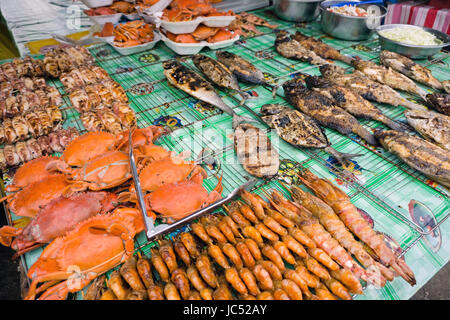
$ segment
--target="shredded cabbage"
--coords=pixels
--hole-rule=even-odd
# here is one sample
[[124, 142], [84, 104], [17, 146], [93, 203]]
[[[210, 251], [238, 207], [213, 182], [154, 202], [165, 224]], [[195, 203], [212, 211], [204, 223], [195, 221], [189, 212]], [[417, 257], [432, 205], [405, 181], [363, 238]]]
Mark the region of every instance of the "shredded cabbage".
[[420, 28], [412, 27], [399, 27], [380, 31], [379, 34], [386, 38], [396, 41], [408, 44], [415, 45], [437, 45], [442, 44], [442, 41], [437, 38], [432, 34]]

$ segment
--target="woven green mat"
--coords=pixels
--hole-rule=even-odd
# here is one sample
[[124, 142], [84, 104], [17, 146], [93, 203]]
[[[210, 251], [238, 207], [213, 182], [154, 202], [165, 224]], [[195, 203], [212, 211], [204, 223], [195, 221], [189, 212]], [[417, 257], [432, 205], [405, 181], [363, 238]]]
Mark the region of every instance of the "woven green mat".
[[[450, 247], [447, 241], [450, 236], [450, 222], [446, 219], [450, 213], [447, 190], [410, 168], [390, 153], [367, 145], [356, 136], [347, 137], [326, 128], [326, 133], [334, 148], [342, 152], [364, 154], [354, 160], [352, 167], [341, 168], [323, 151], [300, 149], [294, 148], [269, 132], [273, 144], [278, 148], [282, 161], [278, 178], [296, 183], [294, 171], [302, 165], [321, 177], [328, 178], [349, 194], [353, 203], [373, 218], [374, 228], [398, 243], [407, 262], [416, 275], [417, 285], [411, 288], [402, 278], [397, 278], [382, 289], [367, 285], [363, 294], [355, 299], [408, 299], [449, 261]], [[126, 90], [137, 116], [139, 127], [159, 124], [171, 127], [174, 131], [157, 142], [161, 145], [177, 152], [191, 150], [193, 160], [205, 147], [215, 152], [221, 165], [219, 171], [208, 169], [210, 176], [204, 184], [208, 190], [212, 190], [218, 182], [213, 173], [223, 174], [224, 196], [250, 178], [239, 163], [232, 147], [233, 135], [230, 116], [200, 103], [180, 90], [169, 86], [163, 74], [162, 61], [176, 57], [180, 58], [160, 41], [153, 50], [123, 57], [106, 44], [89, 48], [97, 64], [106, 69], [114, 80], [118, 81]], [[270, 29], [261, 27], [265, 35], [243, 39], [226, 49], [252, 62], [266, 74], [268, 79], [280, 84], [294, 76], [298, 72], [319, 75], [318, 68], [309, 64], [281, 57], [273, 47], [275, 35]], [[268, 9], [253, 12], [293, 33], [298, 30], [305, 34], [317, 37], [348, 55], [355, 55], [378, 62], [378, 41], [374, 38], [361, 42], [342, 41], [323, 35], [317, 22], [296, 25], [276, 19]], [[239, 96], [229, 92], [219, 91], [225, 101], [239, 114], [252, 116], [246, 107], [258, 113], [261, 106], [266, 103], [277, 103], [286, 104], [280, 88], [276, 97], [272, 98], [270, 88], [240, 84], [253, 97], [245, 103], [245, 107], [239, 106]], [[438, 80], [450, 79], [450, 56], [441, 52], [431, 61], [426, 60], [418, 62], [429, 67]], [[74, 126], [83, 131], [83, 127], [77, 113], [71, 106], [68, 97], [64, 95], [63, 111], [66, 118], [65, 127]], [[403, 108], [376, 104], [388, 117], [405, 122]], [[285, 193], [278, 181], [274, 179], [269, 181], [260, 180], [254, 191], [262, 195], [261, 188], [268, 190], [276, 188]], [[136, 239], [136, 248], [145, 255], [155, 243], [147, 244], [145, 236], [142, 232]], [[28, 267], [34, 263], [43, 249], [37, 249], [25, 255], [22, 261]], [[371, 120], [360, 120], [362, 124], [370, 130], [379, 127], [387, 128], [382, 124]], [[342, 170], [353, 173], [358, 179], [350, 182], [342, 181]], [[64, 94], [60, 81], [49, 81], [54, 85]], [[189, 66], [195, 68], [189, 58], [183, 57], [182, 62]], [[213, 57], [215, 52], [206, 49], [201, 52]], [[406, 98], [414, 99], [411, 95], [403, 94]], [[340, 66], [349, 67], [342, 63], [336, 62]], [[19, 218], [12, 215], [13, 220]]]

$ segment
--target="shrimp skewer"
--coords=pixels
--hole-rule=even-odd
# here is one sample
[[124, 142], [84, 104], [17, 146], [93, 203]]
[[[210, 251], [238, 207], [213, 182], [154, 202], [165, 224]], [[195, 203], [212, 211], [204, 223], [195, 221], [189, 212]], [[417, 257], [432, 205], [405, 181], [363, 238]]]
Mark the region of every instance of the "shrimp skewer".
[[348, 291], [340, 282], [333, 278], [331, 278], [331, 279], [323, 281], [328, 288], [330, 289], [333, 294], [340, 298], [344, 300], [352, 300], [352, 298], [349, 292]]
[[235, 246], [235, 248], [241, 256], [243, 264], [248, 268], [254, 267], [255, 263], [255, 260], [250, 250], [246, 244], [246, 243], [242, 241], [238, 241], [238, 242]]
[[224, 253], [235, 266], [239, 269], [243, 267], [245, 265], [244, 264], [240, 255], [238, 251], [232, 244], [228, 243], [227, 243], [222, 246], [222, 250]]
[[323, 200], [295, 186], [291, 186], [291, 193], [294, 200], [309, 210], [314, 216], [318, 218], [320, 222], [335, 239], [354, 256], [366, 268], [369, 278], [373, 277], [370, 273], [373, 269], [375, 274], [377, 269], [380, 271], [383, 277], [379, 276], [379, 286], [384, 287], [386, 280], [392, 281], [394, 277], [393, 272], [373, 259], [367, 252], [359, 241], [356, 241], [352, 233], [347, 228], [340, 218], [336, 214], [331, 207], [326, 204]]
[[160, 242], [159, 251], [160, 254], [166, 265], [171, 273], [178, 268], [178, 265], [176, 260], [176, 256], [172, 245], [172, 241], [164, 240]]
[[351, 202], [347, 195], [328, 181], [324, 179], [320, 179], [309, 171], [305, 171], [301, 173], [301, 179], [306, 186], [314, 191], [315, 194], [331, 207], [344, 223], [355, 235], [369, 246], [377, 255], [383, 264], [391, 267], [403, 278], [411, 285], [416, 285], [415, 275], [412, 271], [402, 259], [397, 258], [390, 248], [385, 244], [383, 239], [377, 234], [360, 214], [355, 206]]
[[349, 270], [345, 269], [340, 269], [336, 271], [331, 271], [331, 276], [343, 284], [348, 288], [351, 293], [356, 294], [362, 294], [363, 292], [362, 287], [360, 282]]
[[264, 219], [266, 215], [264, 211], [264, 208], [268, 208], [268, 204], [259, 196], [255, 194], [249, 192], [245, 190], [241, 190], [241, 196], [244, 201], [248, 204], [249, 204], [255, 214], [260, 220]]
[[225, 269], [230, 268], [230, 266], [227, 259], [219, 246], [212, 244], [208, 246], [208, 253], [221, 267]]

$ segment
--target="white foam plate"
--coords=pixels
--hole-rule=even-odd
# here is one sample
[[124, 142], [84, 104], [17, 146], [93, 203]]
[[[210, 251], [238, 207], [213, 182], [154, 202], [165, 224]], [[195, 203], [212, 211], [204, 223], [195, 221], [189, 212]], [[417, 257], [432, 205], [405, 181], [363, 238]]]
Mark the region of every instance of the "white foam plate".
[[140, 15], [137, 13], [133, 13], [131, 14], [122, 14], [129, 20], [138, 20], [140, 19]]
[[88, 7], [91, 8], [95, 8], [99, 7], [108, 6], [112, 5], [113, 1], [114, 0], [79, 0], [83, 3]]
[[191, 55], [199, 53], [204, 47], [208, 47], [211, 49], [217, 49], [226, 47], [232, 45], [235, 41], [239, 40], [240, 36], [238, 35], [231, 39], [219, 42], [214, 43], [210, 43], [206, 41], [202, 41], [198, 43], [180, 43], [173, 41], [169, 39], [163, 34], [161, 34], [162, 41], [173, 51], [180, 55]]
[[95, 23], [100, 25], [104, 25], [105, 23], [109, 22], [113, 24], [117, 24], [122, 16], [122, 13], [115, 13], [117, 14], [108, 15], [88, 16], [90, 20], [91, 20]]
[[161, 20], [160, 25], [166, 30], [172, 33], [177, 34], [181, 34], [190, 33], [194, 31], [198, 26], [201, 23], [209, 27], [227, 27], [235, 18], [235, 16], [215, 16], [211, 17], [199, 17], [193, 20], [189, 21], [176, 22], [172, 22]]
[[115, 46], [114, 43], [114, 38], [111, 40], [108, 39], [106, 42], [110, 44], [116, 51], [122, 55], [129, 55], [141, 52], [152, 49], [156, 44], [157, 42], [161, 40], [161, 35], [157, 32], [154, 31], [154, 40], [151, 42], [131, 47], [124, 48]]

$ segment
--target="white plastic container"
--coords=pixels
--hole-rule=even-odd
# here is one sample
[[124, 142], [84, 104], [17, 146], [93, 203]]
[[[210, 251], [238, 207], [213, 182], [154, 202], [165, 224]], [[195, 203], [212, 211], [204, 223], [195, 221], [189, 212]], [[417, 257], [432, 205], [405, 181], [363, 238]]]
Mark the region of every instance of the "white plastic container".
[[107, 15], [102, 15], [92, 16], [88, 16], [93, 22], [99, 25], [104, 25], [104, 24], [109, 22], [113, 24], [117, 24], [122, 16], [122, 13], [115, 13], [117, 14]]
[[123, 14], [127, 19], [132, 21], [135, 20], [139, 20], [141, 18], [139, 14], [137, 13], [132, 13], [130, 14]]
[[174, 34], [181, 34], [190, 33], [194, 31], [201, 23], [209, 27], [226, 27], [231, 24], [232, 21], [235, 20], [235, 16], [215, 16], [211, 17], [199, 17], [193, 20], [189, 21], [176, 22], [172, 22], [161, 20], [160, 25], [166, 30]]
[[88, 7], [90, 8], [94, 8], [108, 6], [112, 5], [113, 1], [114, 0], [79, 0], [83, 3]]
[[232, 39], [214, 43], [210, 43], [206, 41], [202, 41], [198, 43], [180, 43], [173, 41], [169, 39], [163, 34], [161, 34], [162, 41], [166, 44], [167, 48], [168, 47], [175, 52], [180, 55], [191, 55], [199, 53], [204, 47], [208, 47], [211, 49], [217, 49], [227, 47], [232, 45], [236, 41], [240, 39], [239, 35], [237, 35]]
[[156, 44], [157, 42], [161, 40], [161, 36], [158, 32], [154, 32], [154, 40], [151, 42], [131, 47], [124, 48], [115, 46], [114, 43], [114, 39], [110, 40], [106, 40], [119, 54], [124, 55], [129, 55], [141, 52], [152, 49]]

